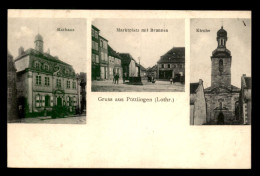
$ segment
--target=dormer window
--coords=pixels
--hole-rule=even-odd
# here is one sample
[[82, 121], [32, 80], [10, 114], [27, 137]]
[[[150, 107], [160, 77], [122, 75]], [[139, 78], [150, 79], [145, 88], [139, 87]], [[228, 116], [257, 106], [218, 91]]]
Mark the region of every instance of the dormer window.
[[37, 60], [35, 63], [35, 67], [36, 69], [40, 69], [40, 64]]
[[48, 64], [44, 64], [44, 70], [48, 71], [49, 69], [49, 65]]

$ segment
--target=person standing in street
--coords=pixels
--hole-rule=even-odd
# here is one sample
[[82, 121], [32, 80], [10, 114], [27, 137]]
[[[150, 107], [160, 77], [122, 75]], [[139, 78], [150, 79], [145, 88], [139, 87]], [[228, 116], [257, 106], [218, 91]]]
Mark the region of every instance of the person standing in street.
[[116, 75], [116, 79], [115, 77], [116, 81], [116, 84], [118, 84], [119, 76], [118, 72]]

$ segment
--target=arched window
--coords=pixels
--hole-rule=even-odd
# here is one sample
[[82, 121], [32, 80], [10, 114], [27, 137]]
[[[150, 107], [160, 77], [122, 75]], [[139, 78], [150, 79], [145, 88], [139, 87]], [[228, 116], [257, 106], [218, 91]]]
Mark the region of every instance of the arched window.
[[222, 74], [223, 70], [223, 60], [221, 58], [219, 61], [219, 68], [220, 76]]

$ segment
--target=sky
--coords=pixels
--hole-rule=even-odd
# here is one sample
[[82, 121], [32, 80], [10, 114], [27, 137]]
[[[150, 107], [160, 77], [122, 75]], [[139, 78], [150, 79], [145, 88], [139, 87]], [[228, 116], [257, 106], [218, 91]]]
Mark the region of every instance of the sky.
[[[241, 78], [242, 74], [246, 74], [247, 76], [251, 76], [251, 19], [191, 19], [190, 28], [190, 44], [191, 42], [190, 51], [190, 82], [198, 82], [201, 78], [203, 81], [204, 88], [211, 86], [211, 59], [212, 53], [217, 47], [217, 43], [216, 39], [217, 35], [217, 32], [220, 28], [223, 23], [223, 28], [227, 31], [227, 35], [228, 39], [226, 45], [227, 49], [231, 51], [232, 60], [231, 65], [231, 84], [240, 88], [241, 86]], [[207, 29], [211, 32], [196, 32], [196, 29]]]
[[[18, 49], [22, 46], [26, 50], [30, 48], [34, 48], [34, 40], [35, 36], [39, 33], [43, 37], [44, 45], [44, 52], [47, 52], [48, 47], [52, 56], [58, 56], [60, 60], [72, 65], [76, 73], [82, 72], [86, 72], [86, 19], [63, 19], [31, 18], [9, 18], [8, 21], [8, 49], [15, 59], [18, 55]], [[75, 32], [65, 32], [57, 31], [57, 28], [73, 28]]]
[[[130, 53], [137, 62], [140, 56], [140, 62], [145, 68], [154, 66], [163, 54], [164, 54], [168, 51], [174, 47], [185, 47], [185, 19], [95, 19], [92, 24], [97, 27], [100, 31], [100, 35], [105, 38], [109, 41], [109, 45], [116, 51], [122, 53]], [[150, 28], [161, 29], [168, 29], [168, 32], [121, 32], [117, 32], [117, 28], [139, 29], [139, 30], [148, 28], [150, 30]]]

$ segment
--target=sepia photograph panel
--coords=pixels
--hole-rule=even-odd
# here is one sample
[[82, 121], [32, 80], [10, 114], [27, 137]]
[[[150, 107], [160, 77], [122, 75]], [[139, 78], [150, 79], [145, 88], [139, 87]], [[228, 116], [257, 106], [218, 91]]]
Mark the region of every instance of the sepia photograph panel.
[[190, 125], [251, 125], [251, 19], [238, 19], [240, 18], [228, 19], [191, 19], [190, 24], [191, 57], [190, 62]]
[[94, 19], [92, 23], [92, 58], [91, 65], [92, 69], [91, 73], [92, 83], [92, 92], [184, 92], [185, 84], [185, 19]]
[[8, 110], [7, 114], [9, 123], [40, 123], [63, 124], [86, 124], [86, 30], [86, 19], [68, 19], [38, 18], [8, 18], [8, 54], [7, 58], [8, 86], [8, 97], [7, 102], [8, 106]]

